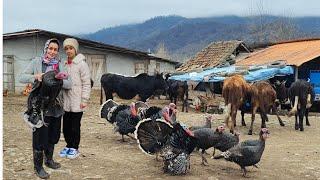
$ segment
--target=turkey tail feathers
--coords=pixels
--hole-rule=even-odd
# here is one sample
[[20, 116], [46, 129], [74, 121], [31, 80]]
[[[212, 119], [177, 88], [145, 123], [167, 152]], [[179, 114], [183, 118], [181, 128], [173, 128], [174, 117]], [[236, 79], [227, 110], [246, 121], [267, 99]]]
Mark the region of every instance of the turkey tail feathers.
[[110, 118], [109, 120], [110, 116], [108, 119], [108, 114], [110, 113], [112, 108], [118, 106], [119, 106], [116, 102], [111, 99], [108, 100], [101, 105], [100, 110], [100, 117], [103, 118], [107, 119], [110, 123]]
[[135, 138], [136, 138], [139, 145], [139, 148], [145, 153], [149, 155], [152, 155], [159, 151], [163, 147], [171, 133], [172, 133], [173, 129], [172, 125], [171, 125], [163, 120], [159, 119], [153, 120], [148, 118], [141, 121], [137, 124], [135, 134]]

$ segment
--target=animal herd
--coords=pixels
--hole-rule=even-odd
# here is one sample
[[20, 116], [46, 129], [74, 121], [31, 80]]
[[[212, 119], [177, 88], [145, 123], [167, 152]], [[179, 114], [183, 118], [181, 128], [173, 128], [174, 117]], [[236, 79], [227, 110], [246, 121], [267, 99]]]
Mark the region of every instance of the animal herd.
[[[244, 177], [247, 172], [246, 167], [251, 166], [255, 166], [260, 160], [264, 151], [265, 145], [269, 132], [266, 127], [267, 115], [271, 110], [276, 114], [280, 125], [285, 126], [277, 112], [277, 103], [289, 100], [293, 107], [289, 115], [296, 115], [295, 129], [303, 132], [303, 116], [307, 117], [308, 109], [311, 105], [314, 94], [311, 86], [307, 81], [299, 80], [292, 84], [290, 88], [284, 89], [280, 87], [283, 83], [278, 82], [273, 85], [266, 81], [256, 82], [252, 84], [247, 83], [242, 76], [236, 75], [225, 79], [222, 91], [222, 95], [225, 101], [226, 106], [225, 111], [225, 123], [215, 128], [211, 128], [211, 121], [214, 120], [211, 115], [207, 116], [203, 126], [190, 126], [179, 121], [177, 108], [175, 103], [171, 103], [164, 107], [148, 106], [145, 102], [153, 93], [156, 89], [161, 89], [165, 91], [169, 90], [171, 85], [177, 86], [177, 84], [172, 82], [168, 85], [161, 75], [151, 76], [145, 74], [141, 74], [135, 77], [128, 77], [112, 74], [104, 74], [101, 79], [101, 84], [104, 89], [105, 95], [108, 99], [102, 105], [100, 111], [101, 117], [105, 119], [114, 126], [114, 131], [119, 133], [122, 137], [122, 141], [125, 141], [124, 135], [136, 140], [139, 147], [145, 154], [154, 155], [158, 161], [160, 156], [163, 166], [163, 171], [168, 174], [177, 175], [186, 174], [190, 169], [190, 154], [197, 151], [201, 150], [201, 165], [207, 165], [208, 162], [204, 155], [209, 148], [214, 148], [212, 159], [224, 159], [228, 161], [236, 163], [240, 166]], [[237, 110], [239, 109], [244, 112], [244, 107], [248, 102], [252, 115], [251, 123], [248, 134], [252, 135], [256, 111], [259, 111], [262, 121], [258, 140], [252, 140], [240, 141], [239, 134], [235, 131]], [[119, 104], [113, 100], [112, 93], [117, 93], [120, 98], [126, 99], [130, 99], [137, 96], [142, 100], [129, 105]], [[286, 92], [283, 99], [279, 99], [279, 90]], [[215, 156], [215, 149], [218, 149], [221, 153]], [[225, 131], [226, 127], [230, 128], [230, 133]], [[242, 117], [242, 126], [246, 125]], [[307, 126], [311, 124], [306, 119]], [[186, 85], [182, 83], [182, 87]]]

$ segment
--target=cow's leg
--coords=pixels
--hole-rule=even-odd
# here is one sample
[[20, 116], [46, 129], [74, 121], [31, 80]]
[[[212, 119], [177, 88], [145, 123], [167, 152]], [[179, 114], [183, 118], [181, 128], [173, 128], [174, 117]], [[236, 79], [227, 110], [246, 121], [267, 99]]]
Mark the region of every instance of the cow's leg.
[[246, 124], [244, 118], [245, 113], [244, 110], [241, 110], [242, 121], [240, 122], [242, 122], [242, 126], [246, 126]]
[[303, 119], [305, 114], [306, 109], [305, 108], [301, 108], [298, 112], [299, 112], [299, 125], [300, 131], [304, 131], [303, 123]]
[[185, 102], [183, 98], [181, 99], [182, 105], [182, 112], [184, 112], [185, 108]]
[[309, 120], [308, 119], [309, 109], [306, 109], [305, 113], [306, 123], [307, 126], [310, 126]]
[[285, 126], [283, 122], [278, 113], [278, 112], [277, 108], [275, 104], [273, 104], [272, 109], [273, 113], [274, 111], [278, 119], [280, 126]]
[[296, 112], [295, 117], [295, 130], [298, 130], [299, 128], [298, 120], [298, 116]]
[[112, 92], [111, 91], [105, 90], [105, 92], [106, 100], [111, 99], [113, 100]]
[[234, 133], [234, 127], [236, 127], [236, 119], [237, 111], [238, 107], [234, 106], [232, 106], [231, 109], [231, 119], [232, 119], [231, 123], [231, 127], [230, 132], [233, 133]]
[[230, 103], [226, 105], [225, 112], [225, 124], [229, 127], [227, 128], [231, 129], [230, 123], [231, 125], [230, 121], [231, 109], [231, 105], [232, 107], [231, 103]]
[[266, 113], [265, 109], [260, 108], [260, 114], [262, 122], [261, 123], [261, 128], [266, 128], [266, 122], [268, 118]]
[[[144, 96], [139, 94], [140, 99], [142, 102], [146, 102], [148, 98], [147, 96]], [[150, 97], [150, 96], [149, 97]]]
[[187, 88], [185, 94], [185, 101], [186, 105], [185, 103], [186, 107], [186, 112], [188, 112], [188, 105], [189, 107], [188, 101], [189, 97], [188, 99], [188, 86], [185, 88]]
[[248, 134], [248, 135], [252, 135], [253, 128], [253, 124], [255, 120], [255, 115], [257, 110], [257, 106], [253, 106], [252, 112], [251, 123], [250, 128]]

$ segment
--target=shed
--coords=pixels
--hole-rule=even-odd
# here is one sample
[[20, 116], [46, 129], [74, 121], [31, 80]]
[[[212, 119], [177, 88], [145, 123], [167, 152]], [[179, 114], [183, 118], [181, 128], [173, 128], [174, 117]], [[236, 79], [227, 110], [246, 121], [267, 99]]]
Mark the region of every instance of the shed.
[[295, 79], [299, 78], [300, 79], [307, 79], [311, 76], [309, 75], [311, 70], [320, 70], [320, 39], [301, 39], [297, 40], [282, 42], [275, 44], [251, 54], [246, 58], [238, 62], [237, 61], [237, 65], [264, 65], [269, 64], [276, 61], [282, 61], [286, 63], [286, 65], [290, 65], [295, 67]]
[[235, 64], [235, 62], [247, 56], [250, 52], [249, 48], [241, 41], [235, 40], [231, 40], [233, 41], [225, 41], [213, 42], [206, 47], [195, 55], [195, 56], [183, 64], [176, 70], [179, 71], [187, 72], [192, 71], [196, 71], [199, 69], [203, 69], [212, 68], [217, 66], [230, 65]]

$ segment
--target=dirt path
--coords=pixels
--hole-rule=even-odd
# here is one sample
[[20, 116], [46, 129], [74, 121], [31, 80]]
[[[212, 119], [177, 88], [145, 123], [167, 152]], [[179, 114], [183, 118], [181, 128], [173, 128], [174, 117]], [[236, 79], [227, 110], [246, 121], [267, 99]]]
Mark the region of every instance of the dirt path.
[[[99, 110], [98, 97], [94, 96], [91, 101], [90, 105], [82, 120], [82, 132], [80, 147], [81, 156], [76, 160], [71, 160], [58, 157], [58, 151], [62, 149], [65, 145], [63, 133], [55, 151], [55, 159], [62, 164], [61, 170], [53, 170], [47, 169], [51, 175], [51, 179], [146, 179], [175, 179], [179, 178], [184, 179], [244, 179], [239, 167], [235, 164], [221, 160], [211, 160], [207, 154], [209, 166], [200, 166], [201, 158], [198, 153], [193, 153], [191, 157], [191, 170], [187, 175], [179, 177], [173, 177], [162, 172], [162, 166], [161, 162], [157, 162], [153, 156], [148, 156], [141, 152], [134, 140], [127, 138], [125, 143], [119, 141], [121, 136], [113, 133], [113, 127], [104, 120], [99, 117]], [[282, 117], [286, 125], [285, 127], [280, 127], [275, 116], [269, 116], [270, 121], [266, 123], [270, 131], [271, 135], [267, 142], [265, 150], [262, 159], [259, 164], [259, 169], [248, 167], [248, 176], [253, 179], [320, 179], [320, 115], [310, 117], [311, 127], [306, 127], [304, 132], [294, 131], [294, 118]], [[21, 118], [22, 114], [25, 110], [26, 97], [18, 96], [4, 98], [4, 107], [3, 111], [4, 117], [3, 125], [4, 133], [3, 146], [4, 150], [4, 179], [35, 179], [32, 162], [31, 130], [26, 125]], [[198, 113], [194, 112], [184, 113], [180, 112], [177, 119], [189, 125], [199, 124], [203, 123], [203, 113]], [[257, 134], [261, 122], [258, 114], [253, 136], [246, 135], [249, 127], [239, 127], [241, 140], [258, 138]], [[164, 106], [169, 101], [163, 100], [152, 100], [151, 105]], [[222, 122], [222, 115], [214, 115], [216, 120], [213, 123], [213, 127]], [[250, 116], [246, 115], [246, 121], [249, 125]], [[124, 103], [130, 101], [124, 101], [116, 100]], [[212, 153], [212, 148], [207, 151]]]

